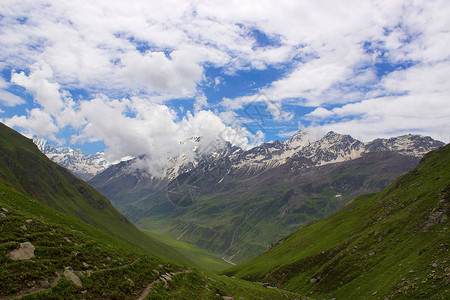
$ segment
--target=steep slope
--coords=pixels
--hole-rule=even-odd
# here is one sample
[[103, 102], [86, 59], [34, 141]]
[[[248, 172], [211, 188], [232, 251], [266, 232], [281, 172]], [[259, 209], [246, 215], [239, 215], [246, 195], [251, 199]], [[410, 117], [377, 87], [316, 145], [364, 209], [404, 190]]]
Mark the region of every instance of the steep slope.
[[0, 154], [2, 158], [0, 162], [0, 179], [3, 184], [29, 196], [65, 214], [73, 216], [99, 229], [161, 257], [168, 258], [177, 263], [195, 265], [194, 263], [172, 248], [150, 237], [142, 232], [112, 206], [106, 198], [85, 182], [77, 178], [68, 171], [50, 160], [40, 152], [33, 142], [6, 126], [0, 123]]
[[249, 299], [303, 299], [298, 295], [278, 289], [268, 289], [259, 284], [203, 273], [159, 259], [144, 251], [87, 224], [72, 216], [64, 214], [43, 204], [0, 180], [0, 299], [143, 299], [147, 296], [152, 299], [170, 298], [181, 299], [223, 299], [224, 296]]
[[40, 138], [33, 137], [33, 141], [38, 147], [40, 151], [53, 161], [65, 168], [69, 170], [75, 175], [84, 180], [88, 180], [108, 167], [112, 164], [105, 157], [104, 153], [98, 153], [90, 155], [83, 154], [80, 149], [74, 150], [68, 147], [60, 147], [58, 148], [51, 145], [46, 141]]
[[399, 178], [387, 188], [378, 194], [369, 194], [355, 198], [336, 213], [324, 220], [304, 226], [291, 235], [279, 241], [277, 246], [245, 264], [232, 268], [224, 273], [251, 280], [260, 281], [320, 298], [379, 299], [404, 298], [415, 299], [423, 298], [448, 299], [449, 269], [449, 243], [450, 237], [448, 215], [450, 211], [450, 145], [426, 154], [416, 168]]
[[217, 155], [203, 157], [173, 180], [169, 178], [156, 178], [142, 170], [134, 168], [134, 161], [129, 161], [113, 166], [93, 178], [90, 183], [111, 200], [115, 206], [139, 227], [168, 234], [178, 239], [190, 242], [236, 263], [243, 263], [268, 249], [270, 245], [305, 223], [328, 216], [351, 199], [362, 194], [381, 191], [399, 176], [412, 169], [424, 153], [444, 144], [427, 137], [408, 135], [387, 140], [379, 139], [369, 143], [363, 143], [347, 135], [341, 135], [331, 132], [318, 141], [311, 141], [306, 132], [300, 132], [285, 142], [266, 143], [246, 151], [226, 144], [223, 153], [216, 151]]

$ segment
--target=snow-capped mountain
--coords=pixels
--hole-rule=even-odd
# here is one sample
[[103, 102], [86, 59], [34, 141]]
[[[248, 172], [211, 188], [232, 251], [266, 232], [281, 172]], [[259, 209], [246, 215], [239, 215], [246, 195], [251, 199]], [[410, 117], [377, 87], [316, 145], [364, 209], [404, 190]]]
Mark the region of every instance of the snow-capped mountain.
[[192, 150], [186, 152], [180, 151], [179, 155], [174, 156], [168, 160], [166, 168], [163, 173], [156, 176], [145, 170], [147, 156], [143, 155], [131, 161], [114, 167], [114, 171], [110, 170], [104, 177], [113, 176], [114, 180], [121, 178], [135, 177], [141, 184], [146, 185], [145, 181], [149, 179], [154, 180], [151, 185], [160, 180], [167, 181], [173, 180], [179, 176], [186, 173], [207, 174], [220, 182], [226, 177], [237, 178], [254, 175], [278, 167], [288, 165], [291, 170], [316, 167], [358, 159], [369, 153], [379, 153], [386, 152], [395, 153], [415, 158], [419, 158], [431, 150], [444, 146], [444, 143], [431, 138], [418, 135], [406, 135], [385, 139], [379, 139], [366, 143], [357, 140], [348, 135], [342, 135], [331, 131], [318, 140], [313, 138], [309, 132], [300, 130], [285, 142], [277, 141], [262, 144], [248, 150], [244, 150], [225, 141], [220, 139], [201, 149], [202, 137], [193, 137], [181, 143], [179, 148]]
[[33, 141], [37, 146], [41, 152], [45, 154], [48, 158], [71, 171], [76, 176], [84, 180], [88, 180], [97, 174], [103, 171], [112, 164], [105, 157], [104, 153], [98, 153], [90, 155], [83, 154], [79, 148], [75, 150], [68, 147], [56, 147], [51, 145], [43, 139], [35, 137], [33, 137]]
[[[434, 140], [430, 137], [426, 137], [418, 135], [407, 135], [386, 139], [379, 139], [366, 143], [357, 140], [348, 135], [342, 135], [334, 132], [330, 132], [315, 142], [307, 131], [300, 131], [285, 142], [276, 141], [262, 144], [249, 150], [245, 151], [241, 149], [235, 151], [226, 157], [223, 156], [219, 158], [231, 163], [231, 172], [236, 173], [239, 169], [241, 174], [246, 174], [253, 173], [279, 166], [290, 162], [297, 161], [296, 167], [308, 167], [321, 166], [332, 163], [336, 163], [356, 159], [367, 153], [389, 151], [405, 155], [416, 157], [421, 157], [426, 153], [437, 148], [442, 147], [444, 143]], [[297, 162], [301, 161], [301, 165]]]

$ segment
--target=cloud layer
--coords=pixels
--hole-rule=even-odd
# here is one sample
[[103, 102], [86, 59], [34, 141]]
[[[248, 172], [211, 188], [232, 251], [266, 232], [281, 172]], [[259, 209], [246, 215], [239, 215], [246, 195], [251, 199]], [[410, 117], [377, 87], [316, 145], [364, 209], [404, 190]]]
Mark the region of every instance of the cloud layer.
[[[392, 1], [185, 1], [23, 1], [5, 0], [0, 3], [0, 66], [3, 76], [0, 80], [0, 100], [2, 121], [27, 133], [40, 135], [62, 143], [103, 141], [109, 154], [115, 158], [145, 153], [158, 163], [184, 139], [201, 134], [207, 141], [227, 131], [228, 139], [246, 145], [251, 139], [251, 133], [235, 123], [238, 112], [262, 93], [271, 99], [267, 111], [280, 129], [280, 136], [301, 126], [350, 134], [363, 140], [412, 132], [431, 135], [446, 142], [450, 142], [450, 103], [450, 4], [444, 0]], [[280, 76], [256, 89], [241, 89], [236, 96], [213, 99], [206, 96], [204, 91], [207, 86], [219, 91], [238, 74], [261, 74], [255, 72], [271, 69], [280, 70]], [[182, 109], [176, 111], [169, 101], [182, 98]], [[220, 75], [207, 78], [209, 69], [219, 70]], [[26, 104], [21, 114], [8, 108]], [[310, 107], [310, 113], [303, 113], [300, 107]], [[72, 135], [64, 140], [64, 134], [69, 128]], [[264, 138], [263, 132], [257, 132], [258, 138]], [[81, 91], [81, 96], [74, 96], [74, 91]], [[23, 95], [32, 95], [32, 102]]]

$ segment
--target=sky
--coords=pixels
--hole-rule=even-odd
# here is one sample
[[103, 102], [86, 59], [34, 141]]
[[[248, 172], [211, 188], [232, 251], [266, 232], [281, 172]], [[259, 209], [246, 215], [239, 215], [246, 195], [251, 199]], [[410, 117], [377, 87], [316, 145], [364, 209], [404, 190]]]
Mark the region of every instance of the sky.
[[82, 149], [86, 154], [104, 151], [111, 159], [146, 154], [154, 161], [162, 161], [182, 142], [193, 136], [202, 136], [205, 145], [220, 137], [247, 149], [264, 141], [285, 140], [300, 129], [320, 135], [332, 130], [365, 141], [411, 133], [425, 135], [450, 143], [450, 4], [449, 0], [385, 1], [266, 1], [195, 1], [79, 0], [75, 1], [1, 0], [0, 7], [0, 121], [28, 136], [39, 136], [56, 145]]

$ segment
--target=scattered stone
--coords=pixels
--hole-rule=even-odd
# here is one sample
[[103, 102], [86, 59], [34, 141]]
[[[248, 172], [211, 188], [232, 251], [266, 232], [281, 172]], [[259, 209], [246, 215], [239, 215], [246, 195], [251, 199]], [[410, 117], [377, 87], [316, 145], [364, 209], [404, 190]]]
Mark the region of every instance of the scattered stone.
[[4, 212], [8, 212], [9, 210], [6, 208], [2, 207], [2, 209]]
[[376, 253], [372, 251], [371, 251], [369, 254], [369, 256], [372, 256]]
[[26, 225], [22, 225], [20, 228], [23, 230], [27, 230], [27, 229]]
[[435, 289], [436, 287], [436, 285], [431, 286], [432, 289]]
[[88, 277], [92, 276], [91, 275], [91, 271], [89, 270], [87, 270], [86, 275]]
[[72, 269], [69, 265], [69, 267], [66, 267], [63, 274], [65, 278], [72, 282], [76, 285], [81, 288], [82, 287], [82, 283], [79, 277], [74, 274]]
[[4, 213], [0, 213], [0, 218], [5, 219], [6, 219], [6, 215]]
[[21, 243], [19, 249], [12, 250], [8, 255], [13, 260], [24, 260], [28, 259], [33, 258], [35, 257], [34, 253], [35, 247], [29, 242], [23, 242], [25, 243]]
[[65, 237], [63, 239], [68, 243], [72, 243], [72, 242], [69, 238]]
[[89, 264], [88, 264], [85, 262], [82, 263], [82, 264], [84, 268], [89, 268]]
[[162, 264], [158, 264], [159, 269], [160, 268], [163, 268], [163, 265]]
[[158, 272], [155, 268], [153, 271], [154, 272], [158, 275], [159, 275], [159, 270]]
[[410, 274], [414, 273], [415, 271], [414, 270], [410, 270], [409, 273]]
[[87, 290], [85, 290], [81, 292], [81, 294], [86, 295], [87, 294]]
[[109, 257], [110, 256], [106, 257], [106, 260], [110, 261], [112, 259]]
[[310, 283], [310, 284], [314, 284], [317, 280], [316, 278], [311, 278]]
[[234, 300], [234, 298], [232, 297], [227, 296], [223, 296], [223, 299], [226, 300]]
[[378, 292], [376, 291], [372, 293], [372, 297], [373, 296], [377, 295]]
[[26, 221], [27, 223], [31, 223], [32, 221], [32, 219], [27, 219]]
[[167, 289], [168, 287], [167, 281], [163, 278], [160, 279], [164, 282], [164, 288]]
[[161, 276], [168, 281], [172, 281], [172, 279], [170, 275], [169, 274], [165, 274]]

